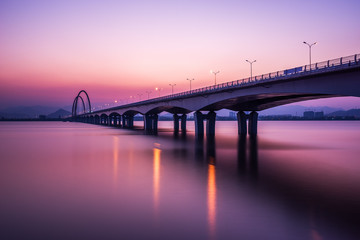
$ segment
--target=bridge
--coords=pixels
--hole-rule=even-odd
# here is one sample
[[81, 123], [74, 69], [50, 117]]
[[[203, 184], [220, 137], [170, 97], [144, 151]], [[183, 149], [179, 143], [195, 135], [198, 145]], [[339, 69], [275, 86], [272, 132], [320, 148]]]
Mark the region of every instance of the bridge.
[[[135, 114], [142, 114], [144, 121], [144, 131], [156, 134], [158, 125], [158, 114], [164, 111], [173, 114], [174, 126], [174, 132], [177, 133], [181, 130], [185, 134], [186, 128], [187, 114], [194, 112], [195, 128], [196, 136], [204, 136], [204, 121], [206, 121], [206, 135], [215, 135], [216, 110], [229, 109], [237, 112], [238, 128], [238, 133], [242, 135], [246, 134], [257, 135], [258, 111], [282, 105], [306, 100], [345, 96], [353, 96], [360, 97], [360, 54], [354, 55], [284, 70], [201, 88], [193, 90], [128, 104], [95, 111], [91, 111], [90, 99], [84, 90], [80, 91], [73, 103], [72, 120], [81, 122], [127, 128], [132, 128]], [[80, 99], [83, 106], [84, 112], [79, 114], [77, 108]], [[85, 93], [88, 101], [88, 108], [86, 111], [84, 99], [80, 94]]]

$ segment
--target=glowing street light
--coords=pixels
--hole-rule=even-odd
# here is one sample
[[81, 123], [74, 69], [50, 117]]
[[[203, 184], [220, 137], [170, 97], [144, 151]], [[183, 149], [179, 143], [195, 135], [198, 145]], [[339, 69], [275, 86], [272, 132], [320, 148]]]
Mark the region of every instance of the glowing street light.
[[160, 88], [156, 87], [155, 90], [158, 91], [158, 95], [160, 98], [160, 95], [162, 88]]
[[252, 64], [256, 62], [256, 60], [252, 61], [246, 60], [246, 62], [250, 63], [250, 71], [251, 75], [250, 82], [252, 79]]
[[170, 84], [168, 85], [172, 87], [172, 93], [173, 95], [174, 86], [176, 86], [176, 84]]
[[187, 78], [188, 81], [190, 81], [190, 92], [192, 88], [191, 87], [191, 82], [196, 79], [192, 78], [192, 79]]
[[311, 44], [308, 43], [304, 41], [303, 43], [307, 45], [308, 45], [309, 49], [309, 56], [310, 68], [311, 70], [311, 47], [316, 44], [318, 43], [316, 42], [315, 42]]
[[146, 92], [148, 96], [148, 100], [150, 97], [150, 93], [151, 95], [152, 91], [146, 91]]
[[220, 74], [220, 71], [216, 71], [210, 70], [210, 74], [211, 73], [215, 75], [215, 84], [213, 85], [216, 85], [216, 76], [219, 72]]

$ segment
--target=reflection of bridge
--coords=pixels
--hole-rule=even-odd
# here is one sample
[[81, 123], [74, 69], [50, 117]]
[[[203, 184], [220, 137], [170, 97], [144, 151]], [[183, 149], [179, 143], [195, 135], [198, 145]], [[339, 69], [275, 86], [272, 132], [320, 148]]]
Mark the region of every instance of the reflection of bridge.
[[[342, 96], [360, 96], [360, 54], [350, 56], [290, 69], [220, 84], [171, 95], [133, 103], [92, 112], [90, 107], [86, 113], [77, 114], [77, 105], [79, 97], [83, 101], [80, 95], [81, 91], [75, 99], [73, 106], [73, 120], [78, 121], [112, 126], [133, 128], [134, 115], [141, 113], [144, 117], [144, 129], [149, 132], [157, 133], [158, 114], [164, 111], [174, 114], [174, 132], [186, 131], [187, 113], [194, 112], [195, 126], [196, 135], [200, 136], [204, 135], [204, 120], [206, 120], [206, 134], [215, 135], [215, 126], [216, 110], [225, 109], [237, 111], [239, 135], [246, 133], [257, 134], [257, 111], [285, 104], [306, 100]], [[250, 115], [244, 112], [251, 111]], [[207, 111], [206, 115], [201, 111]]]

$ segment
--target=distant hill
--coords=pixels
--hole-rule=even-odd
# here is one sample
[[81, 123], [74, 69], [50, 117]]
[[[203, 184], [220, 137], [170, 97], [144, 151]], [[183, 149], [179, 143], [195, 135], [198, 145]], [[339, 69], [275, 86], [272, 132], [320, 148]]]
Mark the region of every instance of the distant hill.
[[47, 115], [52, 113], [56, 111], [60, 107], [40, 106], [19, 106], [15, 107], [12, 107], [0, 110], [0, 117], [7, 118], [13, 118], [17, 119], [26, 118], [37, 118], [41, 115]]
[[67, 111], [63, 109], [60, 109], [55, 112], [48, 115], [47, 114], [47, 118], [52, 118], [54, 119], [67, 117], [71, 115], [71, 112]]
[[327, 114], [327, 116], [335, 117], [339, 116], [344, 117], [351, 117], [353, 116], [357, 118], [360, 118], [360, 109], [349, 109], [351, 110], [343, 111], [345, 110], [339, 111], [337, 111]]

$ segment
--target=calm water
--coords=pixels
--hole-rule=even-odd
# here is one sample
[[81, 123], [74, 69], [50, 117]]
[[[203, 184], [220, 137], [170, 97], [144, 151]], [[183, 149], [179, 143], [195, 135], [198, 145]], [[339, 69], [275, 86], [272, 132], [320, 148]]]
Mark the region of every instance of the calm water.
[[217, 122], [215, 140], [194, 141], [193, 123], [189, 121], [189, 131], [186, 137], [174, 137], [171, 131], [172, 122], [160, 122], [161, 131], [158, 136], [148, 136], [137, 130], [125, 130], [79, 123], [33, 122], [0, 122], [0, 239], [262, 239], [360, 239], [360, 151], [360, 122], [345, 122], [259, 122], [259, 134], [257, 139], [238, 139], [236, 122]]

